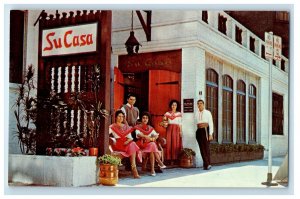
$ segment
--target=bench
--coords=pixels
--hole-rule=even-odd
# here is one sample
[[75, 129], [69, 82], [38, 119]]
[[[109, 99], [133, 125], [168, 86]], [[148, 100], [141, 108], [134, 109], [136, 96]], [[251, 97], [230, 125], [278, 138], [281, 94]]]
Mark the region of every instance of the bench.
[[[109, 140], [109, 150], [111, 154], [112, 155], [118, 157], [122, 160], [122, 159], [126, 157], [122, 156], [120, 152], [116, 151], [113, 150], [112, 146], [116, 143], [116, 139], [112, 137], [110, 137]], [[166, 140], [165, 138], [161, 138], [159, 137], [156, 141], [158, 148], [161, 152], [161, 161], [164, 162], [164, 148], [166, 144]], [[149, 157], [149, 155], [144, 156], [143, 154], [143, 159], [142, 170], [146, 170], [148, 168], [146, 168]]]

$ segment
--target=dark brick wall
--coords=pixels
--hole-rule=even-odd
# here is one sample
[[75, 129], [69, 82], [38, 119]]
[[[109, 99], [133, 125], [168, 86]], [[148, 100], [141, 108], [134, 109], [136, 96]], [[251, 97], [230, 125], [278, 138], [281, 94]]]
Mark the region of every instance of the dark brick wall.
[[273, 32], [273, 34], [277, 35], [282, 37], [282, 47], [283, 45], [282, 53], [285, 57], [289, 58], [289, 21], [282, 21], [276, 20], [276, 11], [224, 11], [228, 14], [259, 37], [263, 40], [264, 40], [264, 32], [274, 31]]

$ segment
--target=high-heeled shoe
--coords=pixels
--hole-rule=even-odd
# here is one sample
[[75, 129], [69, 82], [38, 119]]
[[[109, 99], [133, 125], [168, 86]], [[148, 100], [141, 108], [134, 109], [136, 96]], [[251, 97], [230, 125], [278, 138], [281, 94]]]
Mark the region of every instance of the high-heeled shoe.
[[153, 173], [152, 171], [150, 175], [152, 176], [156, 176], [155, 170]]
[[138, 173], [137, 169], [135, 165], [131, 165], [132, 172], [133, 176], [135, 179], [139, 179], [140, 177]]
[[159, 164], [157, 165], [161, 168], [159, 169], [163, 169], [167, 168], [167, 166], [163, 164], [164, 165], [159, 165]]

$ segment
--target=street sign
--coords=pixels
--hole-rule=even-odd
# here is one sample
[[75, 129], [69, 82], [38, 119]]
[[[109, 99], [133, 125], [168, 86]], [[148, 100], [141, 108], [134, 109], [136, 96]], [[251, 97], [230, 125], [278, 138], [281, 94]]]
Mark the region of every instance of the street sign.
[[273, 34], [271, 33], [265, 32], [265, 44], [266, 42], [265, 49], [265, 55], [266, 59], [273, 59]]
[[281, 37], [274, 35], [274, 58], [273, 56], [274, 60], [280, 61], [281, 59], [282, 45], [282, 41]]

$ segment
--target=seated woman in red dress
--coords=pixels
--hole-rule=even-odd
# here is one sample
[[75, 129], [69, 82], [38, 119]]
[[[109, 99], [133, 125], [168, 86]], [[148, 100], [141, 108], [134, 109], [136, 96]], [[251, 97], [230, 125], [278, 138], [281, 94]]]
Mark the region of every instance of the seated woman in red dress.
[[109, 134], [111, 134], [116, 140], [116, 142], [112, 147], [114, 151], [118, 151], [122, 156], [126, 157], [130, 157], [131, 168], [134, 178], [140, 178], [136, 166], [136, 156], [138, 155], [141, 162], [141, 155], [139, 155], [140, 148], [137, 145], [133, 140], [131, 133], [131, 132], [135, 129], [123, 123], [124, 122], [124, 118], [125, 116], [122, 110], [118, 110], [115, 114], [115, 121], [117, 122], [109, 126]]
[[142, 153], [150, 153], [151, 174], [153, 176], [157, 175], [156, 174], [154, 168], [155, 160], [157, 161], [160, 168], [166, 168], [166, 167], [161, 160], [160, 153], [160, 152], [157, 145], [155, 141], [159, 136], [159, 135], [154, 129], [154, 128], [149, 125], [148, 124], [150, 118], [150, 114], [148, 112], [144, 112], [141, 116], [142, 120], [141, 124], [135, 126], [137, 138], [139, 138], [140, 139], [136, 142], [142, 151]]

